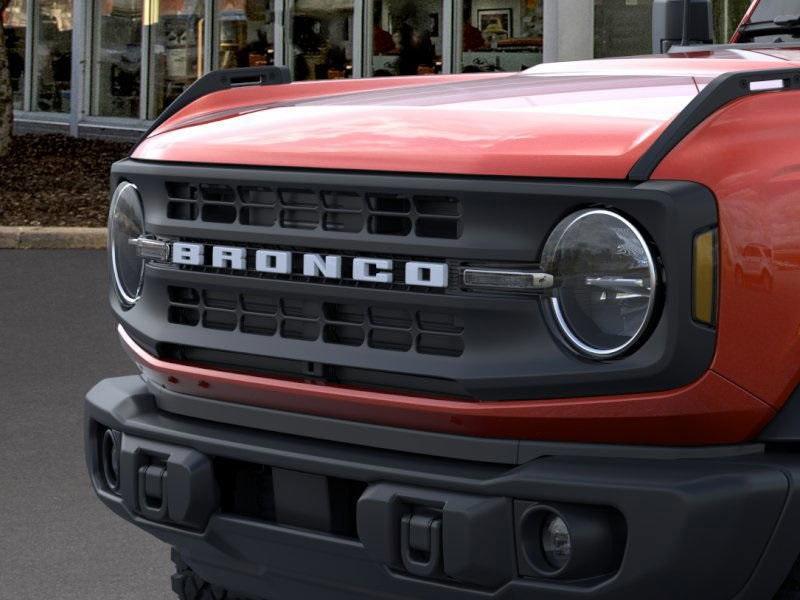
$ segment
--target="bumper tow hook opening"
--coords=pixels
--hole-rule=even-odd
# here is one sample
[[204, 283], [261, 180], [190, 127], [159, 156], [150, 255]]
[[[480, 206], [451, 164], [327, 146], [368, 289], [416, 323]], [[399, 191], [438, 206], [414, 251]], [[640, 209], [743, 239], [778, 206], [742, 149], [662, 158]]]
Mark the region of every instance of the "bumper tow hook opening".
[[410, 574], [421, 577], [432, 577], [442, 574], [442, 520], [440, 514], [427, 513], [406, 514], [401, 521], [401, 557], [403, 565]]

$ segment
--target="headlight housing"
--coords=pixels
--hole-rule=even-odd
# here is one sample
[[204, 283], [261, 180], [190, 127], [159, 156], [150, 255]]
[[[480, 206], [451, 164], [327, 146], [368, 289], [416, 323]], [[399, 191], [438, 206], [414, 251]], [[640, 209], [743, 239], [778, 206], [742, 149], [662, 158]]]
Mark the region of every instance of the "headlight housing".
[[640, 231], [627, 219], [612, 211], [600, 209], [586, 209], [572, 214], [558, 224], [544, 245], [541, 267], [554, 276], [554, 290], [550, 302], [550, 308], [561, 332], [572, 347], [584, 355], [597, 359], [606, 359], [622, 355], [638, 342], [646, 332], [656, 305], [658, 283], [655, 261], [648, 245]]
[[136, 186], [129, 182], [123, 182], [117, 187], [112, 198], [109, 216], [109, 248], [112, 274], [117, 294], [124, 305], [130, 307], [138, 301], [142, 289], [144, 270], [144, 261], [130, 241], [144, 235], [145, 225], [143, 209], [140, 195]]

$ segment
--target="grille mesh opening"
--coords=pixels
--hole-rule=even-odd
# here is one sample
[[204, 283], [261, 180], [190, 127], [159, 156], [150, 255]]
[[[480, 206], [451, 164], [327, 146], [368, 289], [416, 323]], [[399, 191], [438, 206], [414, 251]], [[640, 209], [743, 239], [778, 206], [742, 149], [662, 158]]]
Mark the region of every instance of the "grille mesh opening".
[[215, 330], [265, 336], [278, 336], [292, 340], [358, 347], [365, 345], [374, 349], [444, 356], [460, 356], [464, 351], [464, 325], [462, 319], [456, 315], [441, 311], [425, 310], [413, 314], [404, 309], [387, 306], [371, 306], [360, 303], [347, 303], [297, 298], [278, 298], [256, 293], [235, 293], [228, 290], [207, 289], [203, 290], [179, 286], [168, 286], [168, 321], [173, 324], [202, 327]]
[[325, 325], [324, 336], [324, 341], [327, 343], [351, 346], [360, 346], [364, 343], [365, 335], [361, 327], [337, 324]]
[[199, 310], [191, 308], [178, 306], [170, 306], [168, 312], [168, 321], [174, 324], [190, 326], [195, 326], [199, 323], [200, 317]]
[[213, 204], [203, 204], [202, 217], [203, 221], [215, 223], [235, 223], [237, 214], [235, 207], [231, 205]]
[[203, 201], [208, 202], [218, 202], [233, 203], [235, 200], [235, 195], [234, 190], [230, 187], [225, 185], [207, 184], [202, 184], [200, 188]]
[[167, 216], [169, 219], [180, 220], [196, 220], [198, 215], [197, 205], [187, 202], [173, 202], [168, 202], [167, 209]]
[[196, 182], [164, 182], [167, 194], [167, 218], [180, 221], [193, 221], [199, 219], [205, 222], [228, 224], [236, 223], [251, 227], [309, 230], [321, 230], [342, 234], [359, 234], [365, 230], [372, 235], [400, 236], [413, 236], [424, 238], [458, 239], [462, 233], [460, 200], [447, 196], [428, 195], [363, 193], [350, 190], [335, 190], [311, 188], [290, 188], [255, 185], [235, 186]]

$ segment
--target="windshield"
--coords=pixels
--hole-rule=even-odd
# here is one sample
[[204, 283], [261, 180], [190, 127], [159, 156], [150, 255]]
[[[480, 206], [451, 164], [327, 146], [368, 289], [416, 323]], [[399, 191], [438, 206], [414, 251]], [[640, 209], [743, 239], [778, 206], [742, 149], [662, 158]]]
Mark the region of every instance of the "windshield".
[[761, 0], [756, 7], [748, 22], [742, 26], [739, 41], [744, 42], [770, 43], [775, 42], [790, 42], [800, 39], [800, 0]]
[[800, 0], [762, 0], [757, 6], [750, 19], [750, 23], [772, 22], [775, 18], [788, 15], [800, 15]]

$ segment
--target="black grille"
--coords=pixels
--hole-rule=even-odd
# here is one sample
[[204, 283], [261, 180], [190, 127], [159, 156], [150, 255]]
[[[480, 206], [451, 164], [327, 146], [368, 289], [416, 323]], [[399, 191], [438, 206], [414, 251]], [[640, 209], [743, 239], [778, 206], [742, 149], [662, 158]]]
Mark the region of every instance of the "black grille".
[[363, 233], [404, 237], [413, 234], [422, 238], [459, 239], [462, 232], [461, 201], [449, 196], [357, 192], [294, 187], [239, 186], [201, 183], [165, 182], [168, 199], [167, 217], [174, 220], [229, 224], [240, 224], [245, 226], [305, 230], [321, 230], [334, 233]]
[[409, 309], [357, 303], [347, 303], [313, 299], [288, 298], [251, 292], [237, 294], [229, 291], [205, 290], [179, 286], [168, 286], [169, 302], [166, 319], [172, 324], [218, 330], [312, 342], [320, 340], [328, 344], [360, 347], [364, 345], [376, 349], [451, 357], [461, 356], [464, 351], [464, 323], [460, 317], [447, 311]]
[[[247, 270], [215, 269], [208, 255], [202, 267], [184, 267], [149, 261], [141, 300], [130, 310], [114, 303], [119, 319], [152, 352], [166, 360], [303, 381], [483, 401], [555, 398], [662, 391], [693, 382], [707, 370], [716, 344], [715, 331], [695, 326], [690, 317], [691, 253], [685, 252], [696, 232], [717, 225], [715, 197], [702, 186], [681, 182], [550, 181], [515, 178], [197, 165], [126, 160], [113, 166], [112, 187], [128, 180], [140, 189], [148, 233], [166, 241], [265, 249], [342, 256], [342, 278], [308, 278], [296, 263], [287, 276], [257, 272], [250, 264], [254, 252], [248, 252]], [[648, 339], [633, 354], [611, 361], [587, 361], [566, 347], [543, 295], [465, 288], [459, 275], [468, 267], [508, 270], [536, 269], [543, 245], [557, 223], [568, 214], [594, 206], [625, 214], [646, 232], [671, 283], [666, 287]], [[447, 263], [450, 279], [447, 289], [410, 288], [398, 269], [392, 284], [356, 282], [347, 272], [354, 256], [391, 259], [399, 269], [408, 261]], [[168, 296], [168, 285], [183, 288]], [[233, 294], [219, 298], [215, 290]]]

